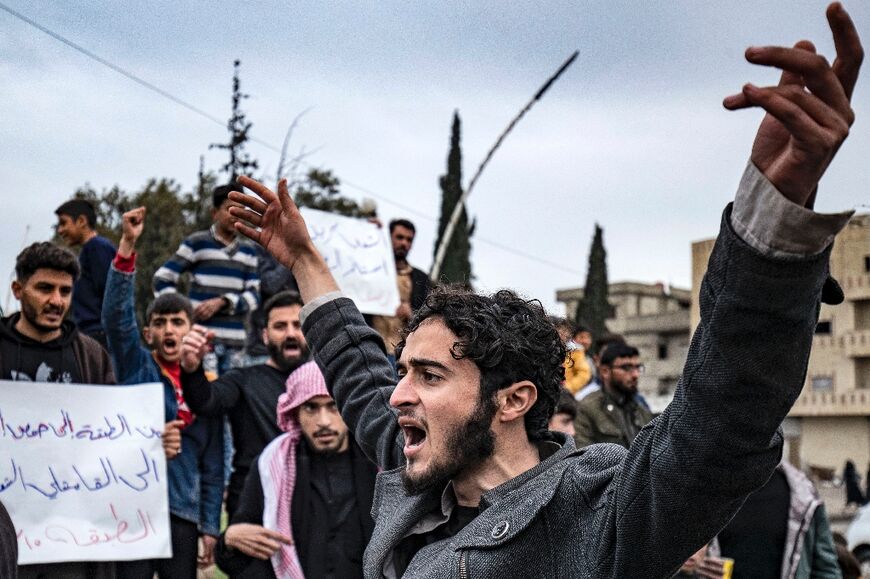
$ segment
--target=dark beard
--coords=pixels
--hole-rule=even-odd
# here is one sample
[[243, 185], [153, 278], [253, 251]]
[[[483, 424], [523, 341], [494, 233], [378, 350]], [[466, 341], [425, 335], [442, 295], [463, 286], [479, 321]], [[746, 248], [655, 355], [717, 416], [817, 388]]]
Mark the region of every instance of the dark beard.
[[491, 456], [494, 452], [495, 434], [489, 429], [497, 408], [494, 397], [479, 400], [472, 414], [462, 426], [454, 430], [447, 440], [444, 462], [435, 462], [434, 458], [427, 471], [415, 478], [408, 477], [407, 469], [402, 471], [402, 480], [406, 493], [410, 495], [418, 495], [432, 488], [443, 488], [451, 479], [464, 470], [481, 462]]
[[288, 374], [291, 373], [300, 366], [308, 361], [309, 355], [309, 351], [306, 345], [299, 345], [300, 349], [300, 353], [299, 357], [291, 359], [284, 357], [283, 352], [283, 343], [275, 344], [271, 342], [267, 342], [266, 346], [271, 359], [279, 370]]

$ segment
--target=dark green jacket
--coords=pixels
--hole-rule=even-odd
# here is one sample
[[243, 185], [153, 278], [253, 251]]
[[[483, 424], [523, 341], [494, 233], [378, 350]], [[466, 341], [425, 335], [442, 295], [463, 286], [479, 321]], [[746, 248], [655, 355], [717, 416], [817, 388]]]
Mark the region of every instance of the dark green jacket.
[[649, 410], [638, 402], [636, 396], [621, 402], [601, 389], [587, 396], [577, 404], [577, 415], [574, 422], [576, 434], [574, 438], [577, 447], [581, 448], [596, 443], [614, 443], [628, 448], [641, 428], [653, 420], [653, 415]]

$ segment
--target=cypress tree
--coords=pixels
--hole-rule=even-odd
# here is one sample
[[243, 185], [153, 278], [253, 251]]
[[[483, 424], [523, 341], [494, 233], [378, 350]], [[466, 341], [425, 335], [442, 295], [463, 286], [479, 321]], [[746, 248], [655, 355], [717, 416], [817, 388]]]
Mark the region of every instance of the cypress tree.
[[587, 272], [583, 298], [578, 304], [575, 314], [575, 323], [588, 327], [596, 339], [607, 333], [606, 320], [613, 316], [613, 309], [608, 300], [608, 278], [606, 260], [606, 252], [603, 241], [603, 230], [596, 222], [594, 235], [589, 254]]
[[[462, 182], [461, 123], [458, 111], [454, 111], [450, 145], [447, 161], [447, 173], [439, 178], [439, 183], [442, 193], [442, 200], [437, 239], [435, 245], [435, 253], [440, 244], [449, 220], [463, 193]], [[471, 245], [470, 239], [474, 225], [469, 225], [467, 212], [464, 207], [451, 239], [448, 244], [440, 275], [440, 281], [471, 285], [472, 277], [470, 258]]]

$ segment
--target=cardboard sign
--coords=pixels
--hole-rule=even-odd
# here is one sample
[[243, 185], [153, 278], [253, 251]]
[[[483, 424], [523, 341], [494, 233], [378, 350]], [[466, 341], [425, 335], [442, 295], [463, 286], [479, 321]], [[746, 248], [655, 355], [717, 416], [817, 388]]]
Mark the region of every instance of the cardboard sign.
[[0, 381], [0, 499], [10, 513], [18, 536], [19, 564], [77, 561], [116, 561], [167, 557], [171, 555], [165, 457], [160, 438], [164, 424], [163, 386], [159, 383], [130, 386], [106, 386]]
[[313, 242], [326, 261], [342, 292], [355, 302], [360, 311], [367, 314], [394, 316], [400, 302], [396, 278], [395, 263], [390, 240], [386, 230], [364, 220], [301, 207], [301, 211]]

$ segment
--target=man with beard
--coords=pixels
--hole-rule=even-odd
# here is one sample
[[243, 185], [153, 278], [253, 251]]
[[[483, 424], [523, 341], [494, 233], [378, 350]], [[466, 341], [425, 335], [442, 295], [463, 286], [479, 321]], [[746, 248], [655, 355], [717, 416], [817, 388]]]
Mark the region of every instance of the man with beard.
[[354, 442], [329, 393], [320, 370], [314, 362], [308, 362], [293, 372], [287, 380], [287, 389], [278, 402], [278, 423], [284, 433], [266, 447], [247, 477], [238, 508], [218, 545], [216, 556], [218, 566], [235, 579], [272, 579], [276, 577], [300, 577], [346, 579], [363, 578], [362, 557], [374, 526], [370, 513], [377, 469]]
[[[12, 283], [13, 295], [20, 301], [21, 311], [0, 321], [0, 380], [95, 384], [115, 384], [115, 378], [108, 355], [95, 340], [81, 333], [72, 322], [64, 319], [71, 305], [74, 283], [81, 272], [76, 256], [69, 251], [48, 242], [38, 242], [27, 247], [17, 256], [15, 268], [16, 278]], [[47, 579], [58, 577], [77, 579], [107, 579], [115, 577], [115, 564], [111, 562], [64, 562], [18, 566], [19, 577]], [[14, 517], [16, 504], [9, 507]]]
[[391, 242], [394, 254], [396, 273], [396, 278], [400, 299], [400, 303], [394, 316], [370, 316], [370, 324], [381, 336], [384, 341], [388, 355], [395, 359], [395, 347], [401, 338], [400, 333], [411, 317], [412, 313], [421, 307], [430, 290], [430, 283], [428, 275], [421, 270], [410, 265], [407, 258], [412, 247], [415, 235], [415, 227], [412, 222], [405, 219], [397, 219], [390, 222], [389, 226]]
[[[145, 207], [140, 207], [122, 215], [122, 236], [107, 279], [106, 294], [102, 307], [102, 324], [105, 329], [110, 353], [121, 384], [163, 382], [165, 419], [181, 429], [181, 446], [167, 455], [170, 460], [167, 466], [172, 558], [118, 562], [118, 573], [126, 579], [150, 579], [156, 574], [161, 579], [195, 579], [198, 563], [206, 567], [213, 562], [213, 550], [220, 532], [220, 518], [224, 479], [223, 457], [224, 435], [223, 422], [218, 418], [193, 415], [182, 395], [179, 363], [182, 337], [190, 331], [194, 309], [188, 299], [177, 293], [162, 294], [149, 305], [145, 314], [144, 338], [149, 347], [142, 347], [135, 309], [135, 246], [144, 229]], [[202, 554], [198, 561], [198, 547], [201, 539]]]
[[577, 447], [581, 448], [590, 444], [606, 442], [619, 444], [628, 448], [642, 427], [649, 423], [653, 417], [651, 412], [643, 405], [638, 402], [638, 380], [645, 367], [640, 362], [638, 349], [622, 343], [615, 343], [608, 346], [602, 355], [599, 365], [599, 371], [602, 388], [588, 395], [577, 404], [577, 414], [574, 422], [575, 432], [574, 438]]
[[[299, 318], [302, 303], [298, 294], [287, 291], [274, 295], [264, 306], [266, 325], [261, 336], [269, 351], [269, 358], [265, 364], [233, 369], [212, 382], [208, 381], [203, 371], [201, 361], [207, 350], [196, 349], [197, 356], [181, 356], [183, 394], [193, 412], [205, 416], [220, 417], [226, 415], [229, 420], [234, 450], [226, 503], [227, 512], [232, 516], [236, 509], [245, 478], [255, 458], [265, 446], [281, 433], [277, 424], [276, 405], [279, 397], [285, 390], [285, 383], [289, 374], [308, 359], [308, 349]], [[214, 334], [202, 326], [195, 325], [182, 341], [182, 350], [194, 348], [191, 344], [211, 343]]]
[[855, 120], [850, 100], [864, 54], [857, 32], [843, 6], [834, 2], [826, 11], [838, 58], [831, 64], [806, 40], [792, 47], [756, 46], [745, 51], [750, 63], [782, 69], [780, 84], [763, 88], [750, 84], [723, 101], [729, 110], [757, 107], [766, 111], [734, 202], [726, 206], [700, 294], [701, 316], [673, 402], [659, 417], [640, 431], [629, 449], [609, 443], [577, 450], [571, 437], [547, 429], [563, 377], [564, 346], [538, 301], [526, 301], [507, 289], [488, 297], [452, 288], [433, 292], [412, 319], [398, 348], [400, 381], [396, 385], [379, 335], [366, 326], [354, 302], [342, 296], [326, 262], [316, 249], [283, 179], [276, 194], [251, 178], [238, 179], [260, 197], [234, 192], [236, 229], [262, 245], [293, 272], [306, 305], [302, 314], [304, 331], [344, 419], [367, 455], [387, 471], [379, 473], [373, 508], [377, 524], [365, 556], [365, 577], [464, 578], [577, 577], [668, 577], [730, 520], [748, 494], [765, 483], [781, 458], [783, 439], [780, 425], [801, 391], [821, 303], [843, 301], [843, 293], [827, 274], [833, 237], [847, 224], [851, 212], [829, 215], [812, 211], [819, 182]]

